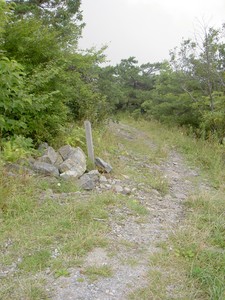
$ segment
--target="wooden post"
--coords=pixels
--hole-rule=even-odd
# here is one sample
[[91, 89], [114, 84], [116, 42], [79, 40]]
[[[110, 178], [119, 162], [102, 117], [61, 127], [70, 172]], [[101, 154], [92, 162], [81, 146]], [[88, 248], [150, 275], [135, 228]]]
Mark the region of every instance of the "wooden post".
[[89, 161], [91, 162], [93, 169], [95, 165], [94, 149], [93, 146], [92, 134], [91, 123], [89, 121], [85, 121], [84, 123], [86, 134], [86, 139], [88, 154]]

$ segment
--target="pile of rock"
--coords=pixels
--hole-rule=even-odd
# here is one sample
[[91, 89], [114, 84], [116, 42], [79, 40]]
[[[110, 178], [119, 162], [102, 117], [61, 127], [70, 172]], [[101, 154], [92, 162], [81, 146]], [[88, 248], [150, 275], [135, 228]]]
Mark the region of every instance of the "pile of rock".
[[79, 182], [82, 188], [89, 190], [93, 189], [99, 181], [100, 175], [99, 171], [109, 173], [112, 171], [112, 167], [102, 159], [97, 157], [95, 161], [98, 170], [93, 170], [87, 173], [87, 163], [86, 156], [82, 149], [78, 147], [74, 148], [69, 145], [62, 146], [57, 152], [51, 147], [46, 144], [42, 144], [40, 150], [44, 152], [42, 156], [37, 159], [32, 163], [32, 167], [35, 172], [40, 173], [44, 175], [51, 176], [60, 177], [66, 180], [69, 179], [79, 179]]

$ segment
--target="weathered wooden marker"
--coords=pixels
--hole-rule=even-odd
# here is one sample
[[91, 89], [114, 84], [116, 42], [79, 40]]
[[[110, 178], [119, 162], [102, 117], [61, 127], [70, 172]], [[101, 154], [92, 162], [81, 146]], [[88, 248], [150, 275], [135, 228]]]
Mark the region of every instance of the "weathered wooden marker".
[[90, 161], [92, 166], [90, 166], [94, 168], [95, 164], [94, 150], [92, 136], [92, 132], [91, 125], [90, 121], [86, 120], [84, 123], [86, 135], [86, 141], [88, 154], [88, 158]]

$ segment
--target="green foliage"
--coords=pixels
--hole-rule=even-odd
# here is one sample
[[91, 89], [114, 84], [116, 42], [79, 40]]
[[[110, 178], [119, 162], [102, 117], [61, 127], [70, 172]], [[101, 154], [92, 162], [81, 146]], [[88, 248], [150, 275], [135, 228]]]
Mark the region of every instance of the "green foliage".
[[80, 1], [66, 1], [63, 5], [57, 1], [34, 2], [30, 1], [16, 1], [16, 5], [1, 3], [1, 15], [0, 50], [6, 54], [0, 58], [0, 138], [9, 138], [15, 135], [22, 135], [33, 139], [35, 145], [41, 141], [48, 141], [52, 143], [57, 134], [63, 131], [63, 127], [72, 119], [76, 121], [88, 119], [94, 123], [102, 121], [106, 118], [108, 111], [106, 99], [98, 90], [96, 81], [98, 77], [97, 66], [104, 58], [103, 49], [99, 51], [92, 50], [85, 54], [76, 54], [77, 40], [80, 35], [82, 17], [79, 10]]
[[26, 19], [28, 18], [17, 21], [11, 22], [6, 26], [4, 37], [4, 49], [7, 53], [7, 56], [15, 59], [24, 65], [27, 70], [31, 71], [36, 66], [45, 63], [49, 62], [58, 58], [60, 54], [60, 44], [58, 43], [57, 36], [58, 33], [52, 28], [46, 25], [44, 25], [42, 21], [37, 19]]
[[63, 41], [64, 46], [66, 43], [72, 45], [76, 45], [78, 37], [80, 36], [83, 25], [81, 22], [82, 20], [82, 14], [80, 10], [81, 0], [71, 0], [67, 1], [65, 0], [61, 1], [55, 0], [51, 1], [47, 0], [38, 1], [28, 0], [15, 0], [16, 5], [15, 12], [15, 16], [19, 19], [23, 21], [24, 17], [32, 19], [34, 18], [42, 20], [44, 24], [49, 25], [55, 28], [58, 32], [59, 41]]
[[43, 140], [50, 140], [52, 136], [56, 135], [60, 127], [66, 120], [67, 108], [61, 100], [56, 90], [53, 91], [53, 82], [58, 75], [60, 69], [51, 64], [51, 63], [45, 67], [41, 67], [33, 72], [33, 74], [27, 77], [23, 70], [22, 66], [15, 61], [11, 61], [7, 58], [2, 58], [0, 61], [0, 85], [1, 89], [0, 94], [0, 127], [2, 137], [5, 137], [15, 135], [23, 135], [27, 137], [30, 137], [36, 141]]
[[10, 9], [12, 6], [7, 5], [7, 4], [4, 0], [0, 0], [0, 46], [2, 42], [1, 37], [2, 39], [2, 35], [5, 31], [5, 26], [10, 17], [9, 18], [10, 14]]
[[200, 37], [195, 41], [188, 39], [182, 41], [181, 45], [170, 52], [171, 58], [169, 62], [165, 61], [161, 63], [138, 65], [138, 61], [133, 57], [121, 60], [120, 64], [114, 67], [110, 66], [104, 68], [99, 71], [99, 89], [106, 95], [111, 111], [122, 110], [126, 110], [133, 113], [133, 117], [139, 118], [143, 116], [149, 119], [154, 118], [163, 122], [175, 124], [189, 128], [198, 137], [202, 137], [206, 139], [216, 138], [218, 141], [222, 141], [225, 135], [224, 126], [224, 88], [225, 84], [224, 69], [225, 48], [223, 28], [217, 29], [205, 26], [202, 26], [201, 31], [195, 35]]
[[137, 60], [133, 57], [126, 59], [122, 59], [120, 63], [114, 67], [110, 66], [103, 68], [99, 70], [99, 75], [98, 86], [101, 92], [107, 96], [107, 99], [111, 112], [114, 112], [118, 110], [126, 110], [133, 111], [139, 108], [142, 103], [149, 98], [151, 89], [152, 90], [155, 78], [155, 74], [158, 70], [160, 66], [160, 63], [152, 64], [146, 64], [139, 66]]
[[71, 126], [69, 127], [71, 128], [67, 129], [67, 135], [65, 138], [65, 143], [70, 145], [74, 147], [79, 147], [83, 148], [87, 146], [86, 145], [85, 131], [84, 127], [75, 126]]
[[33, 148], [33, 144], [32, 139], [28, 138], [26, 138], [23, 136], [14, 136], [8, 141], [3, 141], [2, 144], [2, 149], [1, 156], [4, 160], [13, 162], [19, 159], [24, 158], [29, 155], [34, 154], [35, 152]]
[[[223, 37], [223, 28], [219, 29], [203, 27], [200, 33], [196, 35], [201, 37], [196, 41], [189, 39], [183, 40], [180, 46], [171, 52], [171, 58], [169, 62], [139, 64], [135, 57], [124, 59], [116, 66], [99, 67], [101, 63], [105, 61], [104, 51], [106, 46], [99, 50], [93, 49], [83, 52], [77, 50], [77, 43], [83, 27], [80, 0], [74, 1], [50, 1], [16, 0], [15, 4], [1, 0], [0, 5], [0, 137], [6, 138], [16, 135], [22, 135], [33, 139], [35, 145], [41, 141], [54, 142], [55, 137], [64, 131], [63, 127], [71, 121], [79, 122], [88, 119], [94, 124], [104, 121], [109, 115], [121, 110], [126, 110], [133, 114], [137, 119], [143, 116], [149, 119], [154, 118], [163, 122], [176, 124], [187, 127], [193, 135], [207, 139], [216, 139], [222, 142], [225, 136], [224, 119], [225, 112], [224, 99], [224, 69], [225, 47]], [[78, 136], [77, 145], [83, 141]]]
[[[191, 40], [184, 40], [181, 45], [179, 51], [171, 52], [171, 64], [176, 74], [179, 74], [178, 81], [181, 91], [186, 93], [190, 100], [189, 108], [191, 108], [197, 112], [198, 117], [195, 124], [193, 124], [187, 119], [190, 125], [194, 125], [195, 128], [201, 128], [203, 138], [209, 138], [212, 134], [219, 139], [223, 138], [225, 133], [223, 124], [224, 120], [222, 116], [224, 113], [224, 73], [222, 65], [222, 61], [224, 58], [224, 42], [222, 29], [216, 29], [202, 25], [201, 31], [197, 34], [201, 37], [195, 42]], [[187, 118], [192, 116], [187, 112]]]
[[53, 63], [50, 63], [44, 66], [40, 66], [34, 70], [32, 75], [27, 79], [28, 85], [27, 84], [28, 93], [33, 96], [33, 105], [24, 113], [28, 126], [27, 130], [22, 134], [32, 137], [36, 141], [51, 141], [60, 132], [61, 128], [66, 122], [67, 118], [68, 109], [62, 99], [62, 96], [56, 85], [58, 79], [60, 75], [61, 68]]
[[22, 66], [15, 61], [11, 60], [3, 56], [0, 60], [0, 137], [7, 133], [13, 132], [15, 134], [19, 133], [20, 129], [26, 128], [26, 124], [22, 115], [24, 111], [27, 107], [31, 106], [31, 99], [23, 90], [25, 86], [24, 74]]
[[65, 58], [65, 64], [63, 72], [61, 74], [61, 80], [59, 89], [64, 96], [66, 100], [65, 100], [70, 110], [70, 114], [73, 120], [82, 120], [89, 119], [93, 123], [98, 123], [102, 121], [107, 117], [108, 113], [108, 109], [106, 101], [106, 97], [98, 91], [97, 82], [98, 77], [97, 66], [100, 59], [101, 61], [102, 52], [97, 53], [89, 52], [83, 56], [79, 53], [67, 55]]

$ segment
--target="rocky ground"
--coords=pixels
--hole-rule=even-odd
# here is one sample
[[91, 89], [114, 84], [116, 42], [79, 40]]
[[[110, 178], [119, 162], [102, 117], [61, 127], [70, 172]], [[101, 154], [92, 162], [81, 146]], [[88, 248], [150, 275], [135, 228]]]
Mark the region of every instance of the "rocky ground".
[[[110, 242], [108, 247], [104, 248], [96, 248], [88, 254], [82, 267], [70, 270], [70, 276], [53, 279], [49, 282], [53, 289], [51, 298], [54, 300], [84, 299], [83, 300], [99, 299], [100, 300], [127, 299], [129, 295], [139, 287], [143, 287], [147, 285], [147, 274], [149, 270], [149, 257], [156, 252], [160, 251], [159, 243], [165, 241], [170, 233], [181, 225], [185, 215], [185, 212], [183, 204], [186, 198], [192, 193], [194, 188], [193, 179], [198, 176], [198, 172], [185, 165], [181, 155], [174, 150], [169, 153], [168, 158], [159, 164], [149, 164], [143, 159], [134, 156], [124, 155], [121, 159], [125, 159], [127, 164], [132, 164], [136, 173], [141, 172], [144, 165], [145, 171], [154, 167], [162, 173], [164, 177], [168, 182], [169, 188], [166, 193], [162, 193], [150, 187], [147, 182], [143, 183], [137, 183], [124, 174], [124, 179], [121, 179], [101, 177], [100, 185], [96, 188], [99, 193], [105, 190], [112, 190], [116, 193], [124, 194], [124, 197], [130, 197], [142, 205], [147, 209], [148, 214], [142, 216], [131, 213], [129, 209], [125, 207], [115, 207], [110, 210], [108, 238]], [[145, 134], [140, 131], [121, 124], [113, 124], [112, 129], [118, 137], [131, 141]], [[108, 277], [100, 277], [92, 283], [82, 270], [87, 267], [104, 267], [108, 267], [112, 270], [112, 274]], [[150, 140], [146, 138], [144, 147], [155, 147], [154, 143]], [[99, 222], [105, 222], [105, 220], [99, 220]], [[199, 187], [205, 188], [203, 184]], [[54, 198], [58, 195], [52, 195]], [[87, 195], [86, 191], [83, 196]]]

